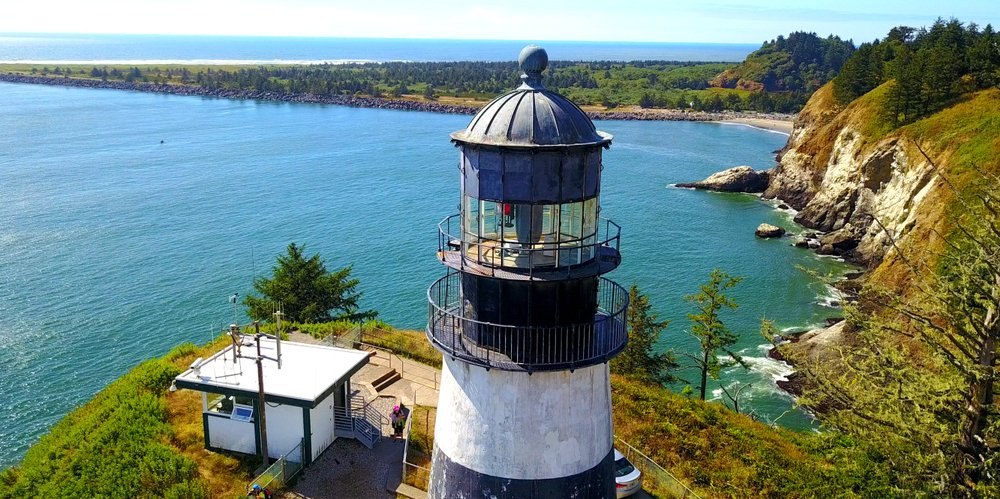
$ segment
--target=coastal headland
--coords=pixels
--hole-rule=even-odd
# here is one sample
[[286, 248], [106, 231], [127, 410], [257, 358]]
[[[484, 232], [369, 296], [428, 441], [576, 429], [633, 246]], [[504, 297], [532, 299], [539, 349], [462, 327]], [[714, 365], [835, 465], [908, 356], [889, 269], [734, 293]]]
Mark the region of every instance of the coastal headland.
[[[283, 93], [244, 89], [215, 89], [192, 85], [141, 82], [107, 81], [97, 79], [37, 76], [5, 72], [0, 74], [0, 82], [118, 90], [231, 99], [257, 100], [338, 105], [364, 108], [385, 109], [471, 115], [476, 113], [487, 101], [475, 101], [468, 104], [455, 104], [415, 98], [392, 98], [351, 95], [323, 96], [306, 93]], [[729, 111], [702, 111], [671, 109], [655, 109], [627, 106], [610, 109], [588, 106], [585, 110], [592, 119], [599, 120], [716, 122], [738, 124], [787, 133], [791, 131], [794, 114]]]

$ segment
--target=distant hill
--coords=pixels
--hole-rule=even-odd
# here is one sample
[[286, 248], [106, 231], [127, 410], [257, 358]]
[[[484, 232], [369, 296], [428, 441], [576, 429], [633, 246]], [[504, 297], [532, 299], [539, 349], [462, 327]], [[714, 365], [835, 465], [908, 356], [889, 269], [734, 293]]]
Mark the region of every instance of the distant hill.
[[722, 88], [735, 88], [754, 91], [812, 93], [836, 76], [844, 64], [855, 50], [853, 42], [831, 35], [826, 38], [821, 38], [814, 33], [794, 32], [785, 37], [779, 36], [773, 40], [763, 43], [762, 47], [749, 55], [742, 63], [726, 70], [710, 81], [711, 86]]

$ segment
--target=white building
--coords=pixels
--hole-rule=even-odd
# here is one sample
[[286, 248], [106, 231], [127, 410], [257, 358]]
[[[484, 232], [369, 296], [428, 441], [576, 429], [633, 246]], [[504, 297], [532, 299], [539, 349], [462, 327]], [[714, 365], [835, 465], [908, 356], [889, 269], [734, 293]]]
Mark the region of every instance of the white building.
[[[278, 346], [275, 340], [263, 337], [260, 341], [264, 390], [267, 448], [269, 457], [273, 459], [287, 454], [302, 443], [301, 452], [294, 452], [287, 457], [291, 461], [311, 463], [338, 437], [357, 438], [370, 447], [380, 438], [380, 429], [365, 420], [360, 405], [351, 403], [351, 376], [368, 363], [369, 354], [362, 351], [284, 341], [280, 343], [281, 355], [280, 369], [278, 362]], [[211, 450], [224, 450], [261, 456], [260, 408], [256, 342], [252, 336], [242, 336], [240, 345], [230, 345], [207, 359], [196, 361], [192, 367], [175, 378], [176, 387], [202, 391], [205, 446]]]

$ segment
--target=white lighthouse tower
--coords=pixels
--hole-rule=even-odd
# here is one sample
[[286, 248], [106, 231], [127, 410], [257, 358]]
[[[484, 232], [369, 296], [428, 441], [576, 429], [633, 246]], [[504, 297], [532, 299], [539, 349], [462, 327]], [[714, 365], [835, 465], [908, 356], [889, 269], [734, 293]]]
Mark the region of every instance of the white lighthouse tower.
[[487, 104], [466, 128], [450, 135], [460, 151], [461, 192], [460, 211], [439, 225], [439, 258], [450, 270], [429, 288], [428, 338], [445, 355], [436, 424], [430, 495], [435, 498], [610, 498], [615, 496], [613, 441], [608, 361], [624, 348], [627, 337], [625, 322], [627, 290], [600, 276], [619, 266], [619, 226], [601, 216], [599, 199], [603, 149], [609, 147], [613, 137], [600, 131], [577, 105], [541, 85], [549, 57], [541, 47], [527, 46], [520, 54], [523, 85]]

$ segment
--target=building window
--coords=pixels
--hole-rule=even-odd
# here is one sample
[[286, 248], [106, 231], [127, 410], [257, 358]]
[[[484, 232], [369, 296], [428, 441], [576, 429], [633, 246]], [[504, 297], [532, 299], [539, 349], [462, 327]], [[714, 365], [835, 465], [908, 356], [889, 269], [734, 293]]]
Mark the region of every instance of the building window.
[[254, 402], [252, 398], [243, 396], [236, 396], [207, 393], [207, 407], [209, 413], [224, 416], [232, 416], [235, 406], [253, 406]]

